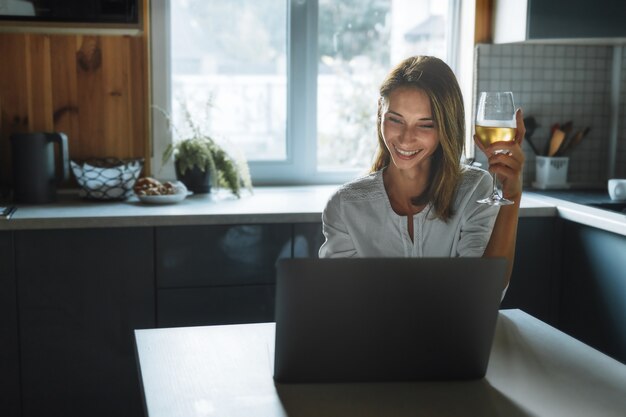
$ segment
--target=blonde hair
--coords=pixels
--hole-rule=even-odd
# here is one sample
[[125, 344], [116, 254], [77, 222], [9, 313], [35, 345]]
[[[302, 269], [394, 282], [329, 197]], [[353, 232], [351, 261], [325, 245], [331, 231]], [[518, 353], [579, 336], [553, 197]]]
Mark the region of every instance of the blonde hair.
[[439, 137], [439, 145], [432, 157], [429, 186], [423, 195], [412, 198], [412, 203], [417, 205], [432, 202], [435, 216], [445, 221], [453, 215], [452, 205], [456, 189], [461, 177], [461, 165], [460, 161], [464, 146], [465, 128], [464, 108], [462, 94], [456, 78], [449, 66], [438, 58], [429, 56], [417, 56], [406, 59], [393, 68], [381, 85], [377, 119], [378, 147], [371, 171], [375, 172], [388, 166], [392, 158], [384, 142], [381, 127], [383, 105], [387, 102], [390, 93], [400, 87], [411, 87], [421, 90], [429, 97], [434, 125]]

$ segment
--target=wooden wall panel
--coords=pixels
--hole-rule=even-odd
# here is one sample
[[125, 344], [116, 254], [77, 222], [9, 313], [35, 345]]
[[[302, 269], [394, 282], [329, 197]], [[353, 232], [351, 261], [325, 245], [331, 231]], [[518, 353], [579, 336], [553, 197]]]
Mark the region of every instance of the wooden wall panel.
[[[107, 156], [104, 147], [106, 141], [104, 129], [104, 125], [107, 121], [114, 122], [113, 118], [105, 117], [102, 95], [103, 88], [101, 37], [91, 36], [83, 36], [78, 41], [76, 56], [76, 71], [79, 107], [79, 119], [80, 133], [76, 140], [76, 148], [72, 153], [76, 158], [87, 157], [91, 155]], [[72, 142], [70, 142], [70, 150], [72, 147]]]
[[493, 33], [493, 14], [494, 0], [476, 0], [476, 5], [474, 41], [476, 44], [481, 43], [492, 43]]
[[76, 146], [79, 141], [79, 113], [78, 90], [76, 72], [76, 57], [78, 40], [76, 37], [60, 36], [55, 36], [50, 39], [51, 56], [55, 58], [51, 60], [51, 76], [54, 81], [52, 96], [53, 116], [53, 121], [54, 129], [64, 132], [71, 139], [73, 147], [73, 153], [77, 150]]
[[[133, 147], [132, 152], [133, 155], [145, 155], [147, 165], [148, 167], [152, 150], [151, 145], [151, 133], [150, 129], [152, 112], [150, 107], [151, 103], [151, 98], [149, 93], [150, 89], [151, 76], [150, 71], [150, 58], [149, 49], [142, 39], [135, 38], [130, 42], [129, 55], [127, 62], [129, 74], [130, 86], [130, 103], [143, 103], [143, 107], [139, 107], [135, 105], [131, 106], [133, 124], [131, 130], [132, 143]], [[144, 22], [145, 31], [149, 31], [149, 22]], [[136, 59], [141, 56], [144, 59]]]
[[92, 157], [146, 158], [146, 172], [149, 172], [150, 145], [148, 123], [149, 113], [147, 36], [59, 35], [0, 33], [0, 54], [3, 62], [0, 66], [0, 183], [10, 183], [10, 148], [7, 140], [12, 131], [61, 131], [68, 135], [70, 159], [84, 159]]
[[51, 64], [50, 49], [50, 38], [47, 36], [28, 36], [26, 39], [26, 64], [25, 68], [27, 80], [27, 89], [26, 94], [28, 101], [28, 131], [50, 131], [54, 129], [53, 122]]
[[132, 152], [132, 127], [133, 123], [132, 114], [131, 91], [129, 82], [130, 72], [130, 46], [128, 42], [120, 44], [111, 38], [104, 38], [102, 42], [103, 66], [103, 95], [104, 111], [120, 123], [108, 123], [104, 125], [105, 135], [107, 142], [106, 147], [116, 149], [126, 155]]

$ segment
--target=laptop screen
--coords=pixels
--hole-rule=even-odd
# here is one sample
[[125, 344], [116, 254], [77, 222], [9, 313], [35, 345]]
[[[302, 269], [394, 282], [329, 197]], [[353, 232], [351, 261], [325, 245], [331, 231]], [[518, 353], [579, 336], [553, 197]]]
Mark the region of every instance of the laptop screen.
[[275, 377], [276, 382], [332, 382], [473, 379], [483, 377], [486, 371], [502, 291], [505, 285], [506, 260], [475, 258], [344, 258], [340, 259], [282, 259], [277, 263]]

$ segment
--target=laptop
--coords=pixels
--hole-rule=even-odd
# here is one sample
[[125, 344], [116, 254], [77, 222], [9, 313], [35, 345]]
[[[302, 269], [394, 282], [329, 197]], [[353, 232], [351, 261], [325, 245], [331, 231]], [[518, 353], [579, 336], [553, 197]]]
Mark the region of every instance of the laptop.
[[340, 259], [281, 259], [277, 264], [275, 321], [276, 319], [274, 380], [279, 383], [312, 382], [358, 382], [480, 379], [484, 377], [489, 359], [502, 292], [505, 286], [506, 259], [500, 258], [344, 258]]

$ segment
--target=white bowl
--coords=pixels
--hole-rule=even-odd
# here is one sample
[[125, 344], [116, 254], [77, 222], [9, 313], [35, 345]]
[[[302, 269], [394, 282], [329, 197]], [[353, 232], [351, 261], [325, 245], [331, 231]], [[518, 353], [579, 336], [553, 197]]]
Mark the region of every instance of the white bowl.
[[185, 199], [189, 195], [194, 194], [190, 191], [186, 191], [174, 194], [164, 195], [147, 195], [143, 196], [137, 195], [140, 201], [147, 204], [154, 204], [158, 205], [165, 204], [174, 204], [179, 202]]

